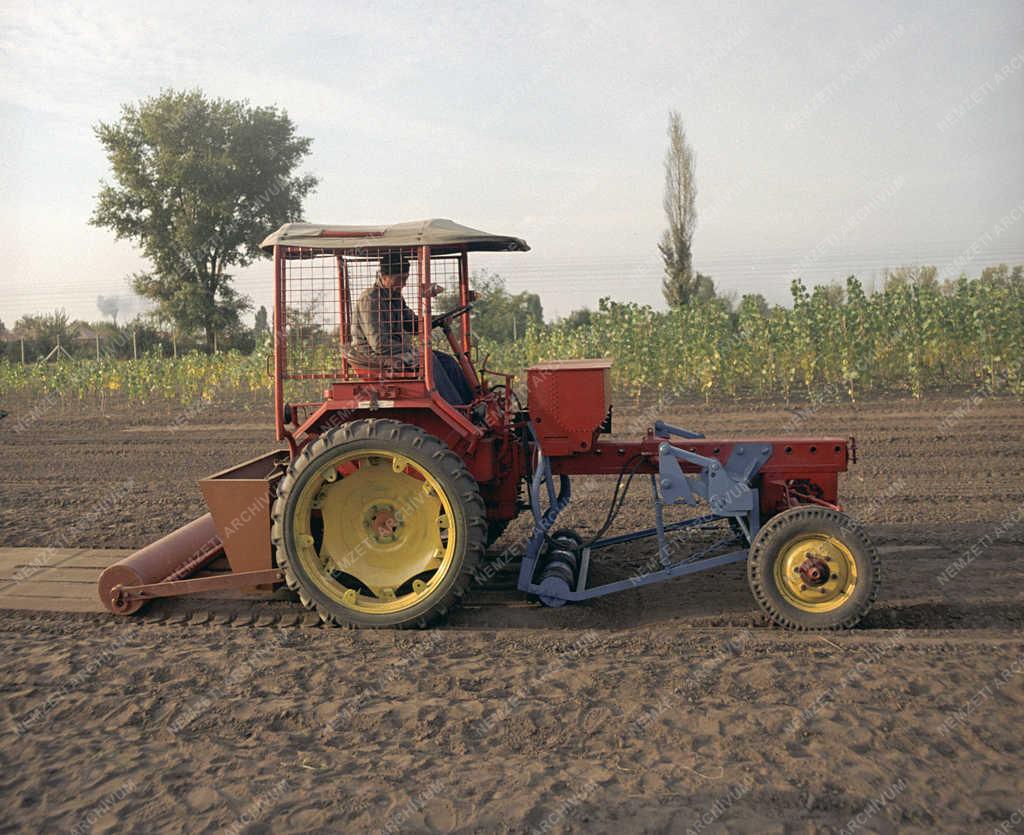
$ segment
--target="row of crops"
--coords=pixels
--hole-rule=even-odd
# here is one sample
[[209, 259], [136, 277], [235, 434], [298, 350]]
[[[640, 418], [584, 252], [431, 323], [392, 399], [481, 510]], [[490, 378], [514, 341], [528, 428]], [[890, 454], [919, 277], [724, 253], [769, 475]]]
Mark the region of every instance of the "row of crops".
[[[960, 280], [950, 285], [903, 283], [867, 295], [858, 279], [848, 278], [844, 294], [827, 287], [805, 288], [799, 280], [792, 283], [793, 306], [767, 306], [757, 297], [744, 297], [732, 312], [718, 299], [667, 312], [603, 299], [588, 325], [575, 327], [566, 322], [531, 328], [516, 342], [481, 344], [489, 368], [518, 371], [541, 359], [608, 356], [614, 359], [613, 382], [619, 391], [638, 398], [698, 396], [711, 400], [741, 396], [793, 399], [852, 399], [880, 391], [905, 392], [919, 398], [930, 390], [964, 386], [1024, 395], [1024, 280], [1016, 273]], [[150, 354], [136, 360], [100, 359], [26, 364], [0, 362], [0, 398], [19, 396], [98, 403], [206, 402], [235, 397], [265, 400], [272, 384], [268, 371], [269, 344], [248, 355], [231, 352], [209, 355], [194, 353], [176, 359]]]
[[246, 395], [271, 391], [272, 381], [267, 371], [266, 355], [260, 352], [245, 355], [233, 351], [209, 355], [196, 352], [173, 358], [150, 353], [131, 361], [113, 358], [89, 359], [66, 359], [59, 362], [37, 362], [24, 365], [0, 360], [0, 404], [5, 396], [29, 396], [49, 401], [85, 401], [101, 405], [128, 402], [145, 404], [165, 402], [180, 403], [211, 402], [227, 395]]
[[974, 385], [995, 392], [1024, 393], [1024, 280], [1017, 274], [970, 280], [964, 278], [949, 285], [904, 283], [868, 295], [857, 278], [849, 278], [841, 295], [836, 287], [816, 286], [811, 292], [799, 281], [792, 282], [792, 307], [766, 306], [759, 297], [744, 296], [732, 313], [716, 300], [663, 313], [641, 305], [603, 301], [588, 327], [575, 329], [564, 325], [530, 330], [521, 341], [493, 348], [492, 367], [521, 368], [541, 358], [612, 356], [615, 387], [638, 397], [683, 395], [803, 398], [856, 398], [864, 393], [884, 391], [908, 392], [918, 398], [928, 390]]

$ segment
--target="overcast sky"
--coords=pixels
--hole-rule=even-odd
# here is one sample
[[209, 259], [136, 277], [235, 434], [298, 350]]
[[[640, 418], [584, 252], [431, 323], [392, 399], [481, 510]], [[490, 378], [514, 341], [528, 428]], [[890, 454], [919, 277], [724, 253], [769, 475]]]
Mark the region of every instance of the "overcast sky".
[[[173, 88], [200, 87], [209, 94], [283, 106], [314, 144], [304, 167], [322, 179], [305, 219], [325, 223], [383, 223], [437, 216], [528, 239], [534, 251], [477, 259], [508, 277], [510, 288], [540, 291], [548, 315], [595, 302], [601, 294], [661, 305], [656, 244], [664, 224], [661, 200], [667, 110], [680, 110], [697, 157], [699, 227], [695, 239], [695, 265], [725, 288], [784, 300], [793, 274], [818, 282], [856, 272], [869, 282], [890, 265], [928, 261], [953, 274], [1004, 261], [1024, 264], [1024, 2], [1008, 2], [608, 3], [264, 4], [16, 3], [0, 0], [0, 222], [5, 233], [0, 317], [9, 327], [19, 315], [63, 307], [75, 317], [97, 319], [96, 295], [127, 294], [125, 276], [146, 266], [131, 245], [86, 224], [107, 165], [91, 126], [117, 118], [120, 104]], [[238, 273], [238, 285], [258, 303], [270, 300], [270, 268], [265, 262]]]

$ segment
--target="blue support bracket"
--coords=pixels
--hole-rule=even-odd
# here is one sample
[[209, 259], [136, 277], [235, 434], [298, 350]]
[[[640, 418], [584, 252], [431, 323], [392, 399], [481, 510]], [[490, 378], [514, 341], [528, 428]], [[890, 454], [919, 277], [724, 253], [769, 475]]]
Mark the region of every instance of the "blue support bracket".
[[654, 434], [658, 437], [665, 437], [674, 436], [689, 439], [701, 439], [705, 437], [703, 433], [687, 430], [667, 423], [659, 419], [654, 422]]
[[[568, 476], [560, 475], [558, 488], [556, 493], [555, 482], [548, 457], [538, 452], [538, 460], [528, 487], [530, 506], [534, 521], [534, 525], [521, 562], [517, 586], [521, 590], [529, 590], [533, 583], [533, 578], [547, 533], [555, 523], [559, 514], [571, 502], [571, 481]], [[548, 508], [542, 508], [541, 501], [542, 488], [548, 499]]]
[[[737, 445], [724, 465], [717, 459], [704, 456], [665, 442], [659, 445], [659, 469], [658, 484], [664, 504], [685, 503], [694, 507], [700, 499], [707, 502], [715, 514], [722, 516], [748, 514], [757, 507], [756, 492], [750, 485], [750, 481], [772, 454], [772, 445]], [[679, 461], [699, 467], [701, 471], [692, 475], [685, 475]]]

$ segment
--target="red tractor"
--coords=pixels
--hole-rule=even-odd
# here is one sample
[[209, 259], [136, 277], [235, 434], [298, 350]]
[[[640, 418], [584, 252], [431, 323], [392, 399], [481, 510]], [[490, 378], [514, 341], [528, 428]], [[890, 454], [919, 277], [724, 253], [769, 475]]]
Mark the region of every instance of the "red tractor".
[[[864, 616], [877, 595], [880, 577], [879, 555], [863, 531], [837, 504], [838, 474], [847, 469], [853, 446], [844, 438], [714, 439], [658, 421], [640, 439], [612, 439], [608, 359], [546, 361], [527, 369], [525, 406], [518, 399], [511, 376], [476, 364], [472, 357], [469, 252], [528, 251], [524, 240], [477, 231], [443, 219], [379, 227], [286, 224], [262, 242], [274, 262], [274, 399], [277, 435], [288, 447], [201, 481], [211, 513], [106, 571], [100, 583], [100, 596], [113, 612], [134, 612], [149, 598], [229, 586], [267, 587], [283, 580], [324, 622], [364, 627], [424, 626], [447, 614], [465, 595], [487, 548], [523, 509], [532, 513], [531, 532], [504, 554], [520, 560], [517, 588], [547, 606], [558, 606], [746, 560], [753, 598], [774, 622], [797, 630], [850, 628]], [[556, 528], [559, 513], [570, 503], [572, 475], [615, 476], [611, 510], [596, 537]], [[648, 537], [658, 539], [658, 568], [615, 582], [593, 585], [590, 569], [600, 550]], [[636, 476], [648, 479], [654, 523], [645, 530], [604, 537]], [[720, 532], [712, 546], [677, 556], [667, 535], [698, 527]], [[382, 263], [407, 263], [408, 281], [381, 297]], [[467, 402], [450, 402], [437, 391], [440, 373], [460, 375]], [[395, 316], [387, 346], [376, 345], [366, 317]], [[188, 578], [224, 550], [233, 573], [212, 577]], [[698, 509], [684, 518], [667, 521], [665, 509], [678, 504]], [[435, 357], [441, 348], [451, 359], [442, 367]]]

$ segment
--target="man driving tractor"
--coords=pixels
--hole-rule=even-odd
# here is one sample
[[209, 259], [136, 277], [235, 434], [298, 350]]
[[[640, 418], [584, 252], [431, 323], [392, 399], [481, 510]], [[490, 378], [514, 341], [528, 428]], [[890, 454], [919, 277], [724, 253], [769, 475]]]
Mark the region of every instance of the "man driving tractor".
[[[408, 337], [421, 332], [419, 317], [407, 306], [402, 294], [410, 272], [409, 263], [400, 251], [389, 251], [381, 256], [378, 279], [360, 297], [356, 305], [352, 333], [352, 349], [391, 370], [413, 371], [418, 367], [419, 357], [414, 340]], [[458, 361], [453, 356], [432, 349], [432, 374], [437, 393], [452, 405], [465, 405], [472, 401], [472, 392]], [[432, 298], [440, 295], [445, 291], [441, 285], [432, 284], [430, 290]], [[429, 340], [430, 322], [422, 335]]]

